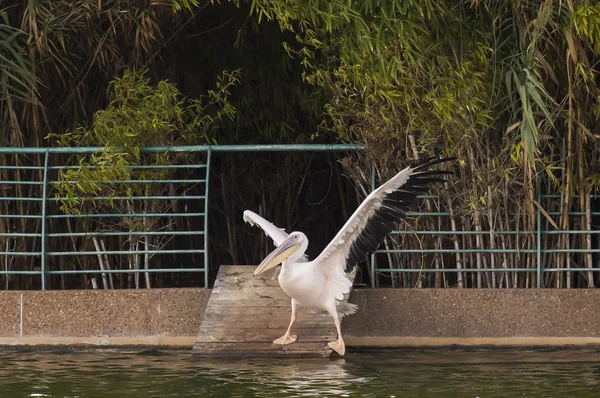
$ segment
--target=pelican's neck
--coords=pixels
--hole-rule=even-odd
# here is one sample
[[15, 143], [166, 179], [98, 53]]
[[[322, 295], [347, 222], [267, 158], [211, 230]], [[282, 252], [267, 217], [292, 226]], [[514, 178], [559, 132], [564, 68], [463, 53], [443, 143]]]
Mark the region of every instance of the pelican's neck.
[[301, 260], [306, 251], [306, 247], [301, 246], [301, 248], [299, 249], [287, 259], [283, 263], [293, 264], [298, 262], [302, 262]]

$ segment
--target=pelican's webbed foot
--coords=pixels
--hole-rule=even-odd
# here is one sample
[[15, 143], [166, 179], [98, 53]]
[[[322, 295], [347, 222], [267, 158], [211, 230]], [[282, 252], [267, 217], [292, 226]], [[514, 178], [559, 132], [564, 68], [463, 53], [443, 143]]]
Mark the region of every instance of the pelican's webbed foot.
[[297, 338], [297, 335], [291, 335], [287, 333], [285, 335], [273, 341], [274, 344], [286, 345], [289, 344], [296, 342]]
[[345, 345], [343, 339], [340, 339], [336, 342], [331, 342], [327, 345], [341, 356], [343, 356], [345, 353]]

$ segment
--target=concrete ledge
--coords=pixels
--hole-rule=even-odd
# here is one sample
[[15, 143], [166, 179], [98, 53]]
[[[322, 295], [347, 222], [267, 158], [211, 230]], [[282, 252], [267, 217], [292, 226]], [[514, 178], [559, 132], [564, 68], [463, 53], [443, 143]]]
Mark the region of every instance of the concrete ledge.
[[[464, 346], [517, 347], [600, 346], [600, 319], [597, 315], [600, 304], [600, 289], [504, 289], [500, 290], [450, 289], [358, 289], [351, 292], [350, 301], [359, 305], [358, 313], [343, 319], [343, 326], [346, 342], [349, 347], [438, 347]], [[9, 346], [35, 345], [110, 346], [155, 346], [192, 347], [198, 332], [210, 289], [183, 289], [54, 291], [0, 291], [0, 345]], [[296, 326], [300, 328], [303, 319], [301, 310]]]
[[159, 346], [182, 347], [192, 348], [197, 336], [150, 336], [128, 337], [36, 337], [8, 338], [4, 337], [0, 338], [0, 345], [11, 346], [27, 345], [40, 346], [69, 345], [113, 346]]
[[362, 289], [351, 292], [350, 301], [359, 305], [358, 313], [343, 319], [344, 333], [355, 337], [411, 337], [434, 338], [500, 338], [537, 337], [600, 338], [600, 319], [597, 315], [600, 304], [600, 289], [415, 289]]
[[346, 335], [344, 339], [348, 347], [439, 347], [439, 348], [456, 346], [467, 347], [556, 347], [579, 346], [593, 346], [600, 347], [600, 338], [596, 337], [488, 337], [470, 337], [466, 338], [454, 337], [437, 338], [431, 337], [391, 336], [382, 337], [368, 336], [358, 337], [350, 335]]
[[210, 290], [198, 288], [194, 289], [105, 290], [30, 291], [0, 291], [0, 337], [11, 338], [42, 337], [132, 337], [155, 336], [192, 336], [197, 334]]

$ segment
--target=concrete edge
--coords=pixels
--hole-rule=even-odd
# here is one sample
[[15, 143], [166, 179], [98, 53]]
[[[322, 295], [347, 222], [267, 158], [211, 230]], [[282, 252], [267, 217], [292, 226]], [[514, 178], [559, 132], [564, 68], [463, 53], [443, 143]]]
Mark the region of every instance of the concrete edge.
[[459, 346], [482, 347], [486, 346], [505, 347], [548, 347], [571, 346], [600, 346], [600, 337], [501, 337], [442, 337], [438, 338], [434, 337], [387, 336], [357, 336], [345, 335], [344, 340], [347, 347], [386, 347], [403, 348], [426, 347], [441, 347]]
[[0, 346], [18, 346], [22, 345], [35, 346], [55, 346], [59, 345], [78, 346], [88, 345], [95, 346], [149, 346], [182, 347], [191, 348], [196, 340], [196, 336], [140, 336], [138, 337], [23, 337], [19, 338], [3, 337], [0, 338]]
[[[360, 348], [378, 347], [383, 348], [400, 348], [433, 347], [439, 348], [456, 346], [473, 347], [550, 347], [573, 346], [600, 346], [600, 337], [474, 337], [470, 338], [450, 337], [437, 338], [431, 337], [387, 336], [357, 336], [345, 335], [344, 339], [347, 347]], [[0, 346], [97, 346], [112, 347], [116, 346], [173, 347], [192, 347], [197, 336], [141, 336], [139, 337], [44, 337], [0, 338]]]

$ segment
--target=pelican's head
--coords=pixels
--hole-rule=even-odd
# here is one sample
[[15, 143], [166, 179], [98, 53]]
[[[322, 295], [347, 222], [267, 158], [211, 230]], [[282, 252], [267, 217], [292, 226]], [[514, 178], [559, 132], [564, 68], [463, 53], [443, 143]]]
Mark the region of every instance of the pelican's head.
[[253, 276], [258, 275], [277, 266], [287, 259], [293, 262], [302, 257], [308, 245], [308, 240], [305, 234], [301, 232], [292, 232], [285, 241], [284, 241], [264, 259], [254, 272]]

